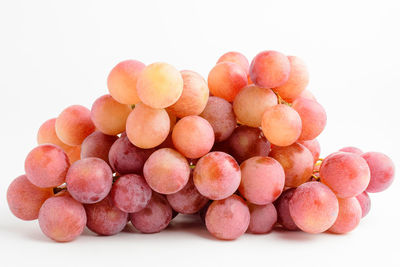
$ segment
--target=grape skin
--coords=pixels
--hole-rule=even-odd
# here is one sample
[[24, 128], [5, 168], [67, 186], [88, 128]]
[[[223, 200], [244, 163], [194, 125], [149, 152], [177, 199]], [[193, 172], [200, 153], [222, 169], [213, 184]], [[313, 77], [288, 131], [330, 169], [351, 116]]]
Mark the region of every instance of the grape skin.
[[48, 189], [40, 188], [34, 185], [27, 179], [26, 175], [22, 175], [13, 180], [13, 181], [9, 186], [7, 192], [7, 200], [10, 211], [18, 218], [24, 220], [33, 220], [38, 219], [39, 211], [44, 201], [53, 195], [52, 189]]
[[92, 157], [83, 159], [80, 160], [71, 165], [66, 177], [67, 188], [72, 197], [82, 203], [86, 204], [90, 204], [98, 202], [105, 198], [109, 193], [111, 189], [113, 178], [111, 169], [107, 163], [101, 159]]
[[367, 192], [372, 193], [380, 192], [386, 190], [392, 183], [394, 179], [395, 171], [395, 167], [393, 161], [386, 155], [382, 153], [378, 152], [368, 152], [361, 155], [362, 158], [367, 162], [371, 175], [371, 179], [366, 190]]
[[317, 162], [320, 156], [321, 148], [319, 143], [317, 139], [314, 139], [312, 140], [298, 141], [298, 143], [302, 145], [308, 149], [311, 153], [313, 157], [315, 163]]
[[87, 226], [90, 230], [99, 235], [109, 236], [114, 235], [122, 231], [126, 225], [128, 220], [128, 213], [122, 211], [115, 206], [114, 205], [109, 195], [100, 202], [93, 204], [88, 204], [84, 205], [87, 217]]
[[214, 96], [210, 96], [208, 100], [207, 104], [200, 116], [207, 120], [211, 125], [213, 129], [215, 136], [215, 142], [220, 142], [226, 140], [233, 132], [237, 125], [237, 121], [232, 106], [229, 102], [222, 98]]
[[362, 211], [359, 203], [355, 197], [344, 199], [338, 199], [339, 203], [339, 211], [338, 216], [335, 222], [329, 229], [330, 232], [338, 234], [344, 234], [351, 231], [357, 227], [361, 219], [362, 215]]
[[239, 166], [232, 156], [223, 152], [210, 152], [198, 161], [194, 170], [193, 177], [194, 183], [198, 191], [204, 196], [213, 200], [218, 200], [226, 198], [233, 194], [238, 189], [241, 178], [241, 174]]
[[278, 218], [278, 223], [282, 225], [282, 227], [286, 229], [287, 230], [294, 231], [299, 230], [299, 229], [293, 220], [291, 214], [290, 216], [289, 204], [290, 200], [294, 193], [296, 189], [294, 188], [290, 188], [286, 190], [285, 190], [275, 202], [275, 206], [277, 210]]
[[87, 221], [85, 210], [82, 204], [72, 198], [66, 193], [65, 194], [48, 198], [44, 203], [40, 209], [38, 219], [40, 228], [46, 236], [58, 242], [66, 242], [71, 241], [82, 233]]
[[143, 173], [147, 183], [153, 190], [159, 193], [164, 194], [171, 194], [175, 193], [179, 191], [187, 184], [190, 174], [190, 168], [188, 162], [185, 157], [178, 152], [170, 148], [164, 148], [156, 151], [152, 154], [144, 164]]
[[25, 172], [28, 179], [31, 183], [39, 187], [45, 188], [56, 187], [64, 183], [67, 172], [70, 165], [68, 157], [63, 150], [59, 147], [54, 145], [48, 144], [44, 144], [38, 146], [29, 152], [25, 160]]
[[151, 189], [146, 182], [143, 177], [135, 174], [127, 174], [118, 178], [114, 183], [112, 187], [110, 195], [113, 202], [116, 207], [122, 211], [129, 213], [137, 212], [141, 210], [146, 207], [151, 198], [152, 193]]
[[247, 232], [255, 234], [265, 234], [271, 232], [274, 227], [277, 221], [277, 212], [275, 206], [271, 203], [264, 205], [257, 205], [249, 203], [248, 202], [248, 206], [250, 211], [250, 222], [248, 227]]
[[366, 216], [369, 212], [371, 207], [371, 200], [367, 192], [365, 190], [364, 192], [356, 196], [356, 198], [358, 201], [362, 210], [362, 218]]
[[245, 71], [246, 75], [249, 75], [249, 62], [246, 57], [242, 54], [238, 52], [234, 51], [232, 51], [224, 54], [218, 59], [217, 64], [223, 62], [229, 62], [234, 63], [242, 67], [243, 70]]
[[364, 153], [361, 149], [354, 147], [348, 146], [350, 147], [345, 147], [339, 150], [341, 152], [346, 152], [353, 153], [359, 155], [363, 154]]
[[245, 161], [240, 165], [241, 175], [241, 182], [239, 187], [239, 191], [244, 198], [251, 203], [259, 205], [263, 205], [271, 203], [277, 199], [283, 190], [285, 182], [285, 174], [283, 169], [279, 162], [272, 158], [268, 157], [264, 157], [256, 156], [258, 157], [253, 157]]
[[298, 227], [305, 232], [314, 234], [323, 232], [329, 229], [334, 223], [338, 215], [339, 209], [338, 199], [332, 191], [325, 185], [319, 182], [308, 182], [299, 186], [294, 193], [289, 202], [289, 210], [293, 220]]
[[225, 199], [213, 201], [209, 207], [207, 211], [205, 219], [207, 230], [214, 236], [219, 239], [226, 240], [232, 240], [236, 239], [245, 233], [249, 225], [250, 221], [250, 213], [248, 208], [246, 204], [243, 199], [236, 195], [233, 195]]
[[172, 209], [168, 203], [165, 197], [157, 193], [153, 193], [151, 199], [146, 207], [142, 210], [138, 212], [130, 214], [130, 220], [133, 226], [138, 230], [143, 233], [147, 234], [160, 232], [167, 227], [172, 218]]
[[108, 157], [110, 149], [114, 142], [119, 138], [116, 136], [106, 135], [99, 131], [95, 131], [84, 140], [81, 146], [81, 159], [92, 157], [100, 158], [109, 164], [109, 157]]

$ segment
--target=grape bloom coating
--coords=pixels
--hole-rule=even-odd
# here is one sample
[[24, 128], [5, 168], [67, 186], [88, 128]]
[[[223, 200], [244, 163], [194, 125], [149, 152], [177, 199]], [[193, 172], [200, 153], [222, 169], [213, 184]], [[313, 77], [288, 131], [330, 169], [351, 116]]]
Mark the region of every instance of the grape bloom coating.
[[[180, 70], [169, 63], [162, 62], [148, 63], [130, 59], [119, 62], [110, 71], [105, 85], [109, 93], [97, 95], [90, 109], [80, 105], [69, 105], [57, 116], [44, 121], [38, 129], [36, 137], [37, 146], [32, 148], [25, 159], [24, 174], [16, 173], [7, 190], [7, 203], [12, 214], [22, 220], [37, 220], [44, 236], [57, 242], [69, 242], [80, 236], [86, 227], [95, 234], [105, 237], [134, 231], [133, 240], [139, 233], [155, 234], [165, 230], [175, 235], [174, 224], [188, 225], [179, 221], [185, 216], [198, 217], [199, 223], [194, 226], [209, 231], [210, 237], [220, 240], [233, 240], [245, 235], [274, 233], [276, 228], [286, 231], [301, 231], [312, 234], [325, 232], [344, 234], [356, 230], [364, 217], [370, 214], [374, 194], [389, 189], [395, 178], [395, 164], [387, 154], [372, 151], [366, 152], [354, 146], [346, 146], [324, 157], [324, 144], [318, 140], [328, 121], [327, 113], [308, 88], [310, 77], [305, 61], [299, 57], [272, 50], [263, 50], [250, 61], [240, 52], [230, 51], [219, 57], [206, 78], [194, 70]], [[187, 231], [194, 231], [191, 225]]]

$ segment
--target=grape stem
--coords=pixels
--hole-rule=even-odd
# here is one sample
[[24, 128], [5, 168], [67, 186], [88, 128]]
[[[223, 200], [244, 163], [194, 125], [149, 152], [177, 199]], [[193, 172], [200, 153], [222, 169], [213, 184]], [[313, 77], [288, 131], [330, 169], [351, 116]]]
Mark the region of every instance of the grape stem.
[[284, 104], [288, 106], [292, 106], [292, 104], [284, 100], [276, 91], [272, 90], [274, 92], [278, 99], [278, 104]]

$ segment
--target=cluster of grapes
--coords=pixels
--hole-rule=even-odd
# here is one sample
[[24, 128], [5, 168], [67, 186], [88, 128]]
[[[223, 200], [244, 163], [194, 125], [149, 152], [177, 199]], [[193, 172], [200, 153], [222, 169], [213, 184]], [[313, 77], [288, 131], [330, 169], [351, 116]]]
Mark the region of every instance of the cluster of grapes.
[[200, 215], [209, 232], [218, 239], [233, 240], [247, 232], [260, 234], [270, 232], [276, 224], [288, 230], [300, 230], [310, 233], [332, 232], [345, 233], [354, 229], [369, 211], [370, 199], [367, 192], [381, 192], [392, 183], [394, 176], [394, 164], [386, 155], [376, 152], [365, 153], [354, 147], [344, 148], [323, 159], [319, 158], [320, 146], [316, 138], [326, 126], [326, 112], [306, 88], [309, 79], [306, 67], [300, 58], [273, 51], [265, 51], [258, 54], [250, 65], [246, 58], [238, 52], [230, 52], [223, 55], [209, 73], [208, 83], [197, 73], [189, 70], [179, 71], [167, 63], [154, 63], [147, 66], [136, 60], [122, 61], [112, 69], [108, 77], [109, 94], [97, 98], [90, 110], [78, 105], [67, 107], [57, 118], [48, 120], [40, 127], [37, 137], [39, 145], [30, 152], [25, 161], [25, 174], [15, 179], [8, 188], [7, 198], [10, 209], [15, 216], [24, 220], [38, 219], [43, 234], [56, 241], [70, 241], [81, 234], [85, 226], [99, 235], [113, 235], [123, 230], [129, 221], [141, 233], [155, 233], [165, 229], [178, 213]]

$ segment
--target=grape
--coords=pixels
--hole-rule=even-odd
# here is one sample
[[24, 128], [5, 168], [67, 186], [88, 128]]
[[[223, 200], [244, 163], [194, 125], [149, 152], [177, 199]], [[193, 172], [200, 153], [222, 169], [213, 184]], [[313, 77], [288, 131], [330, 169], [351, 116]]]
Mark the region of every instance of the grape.
[[73, 105], [63, 110], [57, 119], [55, 125], [56, 133], [59, 139], [64, 143], [71, 146], [81, 145], [85, 138], [93, 132], [95, 131], [95, 126], [91, 119], [91, 114], [90, 110], [82, 106], [77, 105]]
[[190, 170], [189, 165], [185, 157], [173, 149], [169, 148], [164, 148], [156, 151], [152, 154], [144, 164], [143, 173], [146, 180], [150, 187], [155, 191], [162, 194], [172, 194], [177, 192], [183, 188], [187, 184], [190, 174]]
[[130, 104], [128, 105], [136, 104], [140, 102], [140, 100], [137, 94], [136, 84], [139, 75], [146, 66], [141, 62], [136, 60], [127, 60], [119, 63], [112, 69], [108, 76], [107, 85], [110, 93], [114, 99], [123, 104]]
[[167, 111], [169, 117], [170, 123], [170, 128], [169, 133], [171, 133], [177, 121], [177, 117], [173, 114], [172, 113], [171, 111]]
[[216, 142], [220, 142], [226, 140], [232, 133], [237, 126], [237, 122], [232, 106], [229, 102], [224, 99], [214, 96], [210, 96], [207, 104], [204, 111], [199, 115], [208, 121], [211, 125], [214, 131], [215, 139]]
[[111, 170], [106, 162], [98, 158], [86, 158], [78, 161], [71, 165], [66, 177], [67, 188], [72, 197], [82, 203], [86, 204], [90, 204], [98, 202], [105, 198], [109, 193], [111, 189], [113, 179]]
[[269, 156], [273, 158], [279, 162], [282, 166], [284, 170], [285, 174], [285, 186], [290, 187], [297, 187], [307, 181], [311, 177], [313, 173], [314, 161], [313, 157], [311, 153], [307, 148], [297, 142], [291, 145], [284, 147], [274, 147], [270, 153]]
[[142, 173], [144, 163], [148, 158], [155, 150], [153, 149], [144, 149], [137, 147], [131, 143], [127, 137], [121, 137], [111, 146], [109, 153], [109, 161], [111, 166], [114, 171], [120, 174], [127, 174], [134, 173], [138, 174]]
[[203, 118], [198, 116], [188, 116], [179, 120], [175, 126], [172, 133], [172, 139], [173, 143], [177, 150], [181, 153], [186, 157], [191, 158], [198, 158], [203, 156], [208, 153], [211, 149], [214, 143], [214, 134], [213, 129], [209, 122]]
[[270, 203], [265, 205], [257, 205], [249, 203], [248, 205], [250, 212], [250, 222], [247, 231], [254, 234], [264, 234], [268, 233], [272, 230], [275, 225], [277, 221], [277, 213], [276, 209], [274, 205]]
[[256, 57], [252, 60], [249, 71], [251, 79], [256, 85], [261, 87], [268, 88], [275, 88], [281, 86], [288, 81], [290, 72], [291, 65], [288, 57], [279, 52], [275, 51], [263, 51], [256, 55]]
[[245, 72], [247, 76], [249, 73], [249, 63], [246, 57], [242, 54], [238, 52], [232, 51], [233, 52], [228, 52], [223, 55], [218, 59], [217, 64], [223, 62], [229, 62], [234, 63], [240, 66]]
[[247, 76], [245, 70], [241, 66], [234, 63], [228, 62], [222, 62], [215, 65], [208, 75], [208, 86], [210, 91], [212, 95], [222, 98], [230, 102], [233, 101], [240, 90], [247, 85]]
[[11, 211], [14, 215], [20, 219], [25, 220], [34, 220], [38, 218], [39, 210], [45, 200], [53, 195], [52, 189], [46, 189], [40, 188], [34, 185], [27, 179], [26, 175], [21, 175], [14, 180], [9, 186], [7, 192], [7, 199], [8, 205]]
[[146, 207], [142, 210], [138, 212], [130, 214], [130, 218], [131, 222], [136, 229], [143, 233], [156, 233], [161, 231], [167, 227], [172, 218], [172, 209], [168, 203], [164, 196], [153, 192], [151, 199]]
[[312, 233], [320, 233], [329, 229], [334, 223], [338, 215], [339, 209], [338, 200], [333, 192], [325, 185], [319, 182], [308, 182], [299, 186], [295, 191], [289, 202], [289, 206], [290, 214], [293, 220], [298, 227], [305, 232]]
[[320, 152], [321, 150], [320, 145], [317, 139], [312, 139], [314, 140], [309, 140], [299, 141], [297, 142], [307, 148], [311, 153], [313, 157], [315, 163], [317, 162], [320, 156]]
[[145, 67], [138, 77], [136, 88], [139, 97], [144, 104], [156, 109], [161, 109], [172, 105], [177, 102], [181, 95], [183, 90], [183, 80], [179, 71], [171, 65], [159, 62], [151, 64]]
[[301, 92], [296, 99], [300, 98], [304, 98], [316, 101], [316, 99], [314, 95], [309, 91], [307, 90], [305, 90]]
[[111, 148], [113, 144], [118, 138], [117, 136], [106, 135], [99, 131], [95, 131], [84, 140], [81, 147], [81, 157], [82, 159], [90, 157], [94, 157], [99, 158], [103, 160], [108, 163], [109, 163], [109, 159], [108, 157], [110, 149]]
[[204, 225], [205, 223], [205, 219], [207, 211], [209, 207], [212, 203], [214, 201], [210, 200], [206, 203], [206, 204], [198, 213], [200, 218], [203, 223]]
[[240, 165], [241, 175], [241, 182], [239, 187], [239, 191], [245, 199], [254, 204], [263, 205], [271, 203], [278, 198], [284, 188], [285, 180], [285, 174], [283, 169], [279, 162], [272, 158], [268, 157], [263, 157], [257, 156], [246, 160]]
[[343, 234], [351, 231], [356, 228], [360, 221], [362, 215], [362, 211], [359, 203], [355, 197], [351, 197], [353, 198], [338, 199], [339, 203], [339, 211], [338, 216], [335, 222], [329, 229], [330, 232], [339, 234]]
[[304, 62], [299, 58], [295, 56], [287, 56], [290, 63], [290, 70], [289, 79], [282, 85], [273, 89], [285, 100], [291, 102], [300, 96], [300, 94], [304, 91], [307, 86], [309, 82], [309, 74], [306, 66]]
[[339, 198], [349, 198], [361, 194], [367, 187], [370, 181], [370, 171], [367, 162], [360, 156], [352, 153], [342, 152], [336, 152], [324, 159], [321, 165], [319, 173], [321, 178], [321, 181], [332, 189]]
[[38, 145], [45, 144], [47, 143], [56, 145], [62, 148], [64, 151], [68, 156], [70, 163], [72, 163], [80, 159], [80, 146], [70, 146], [63, 143], [58, 137], [56, 133], [55, 128], [56, 118], [53, 118], [48, 120], [41, 125], [37, 134], [37, 141]]
[[125, 129], [126, 125], [126, 121], [129, 115], [132, 110], [130, 106], [125, 104], [122, 104], [113, 99], [112, 96], [107, 94], [102, 96], [95, 101], [92, 106], [91, 113], [91, 118], [94, 124], [98, 130], [105, 134], [110, 135], [116, 135], [122, 133]]
[[287, 146], [292, 144], [299, 138], [302, 131], [302, 124], [301, 119], [297, 111], [290, 107], [283, 104], [279, 104], [274, 106], [267, 109], [264, 113], [262, 120], [262, 130], [264, 134], [268, 141], [277, 146]]
[[204, 109], [207, 103], [209, 96], [209, 90], [206, 81], [197, 73], [193, 71], [185, 70], [181, 72], [184, 84], [182, 94], [176, 103], [169, 107], [168, 110], [176, 116], [182, 118], [186, 116], [195, 115], [199, 115]]
[[356, 198], [358, 201], [360, 205], [362, 212], [362, 217], [364, 217], [369, 213], [371, 206], [371, 200], [367, 192], [365, 190], [364, 192], [356, 196]]
[[237, 118], [242, 124], [253, 127], [260, 127], [263, 115], [263, 114], [268, 107], [272, 107], [278, 103], [277, 98], [275, 94], [271, 89], [263, 88], [253, 85], [249, 85], [241, 90], [237, 95], [233, 103], [234, 112]]
[[262, 132], [259, 128], [255, 128], [242, 125], [242, 126], [237, 127], [227, 141], [228, 150], [231, 155], [240, 163], [241, 163], [245, 160], [255, 156], [268, 156], [271, 146], [267, 139], [263, 136]]
[[39, 187], [45, 188], [52, 187], [56, 187], [64, 183], [67, 172], [70, 165], [68, 158], [64, 151], [59, 147], [54, 145], [48, 144], [44, 144], [38, 146], [29, 152], [25, 160], [25, 172], [28, 179], [31, 183]]
[[117, 234], [123, 230], [127, 223], [128, 219], [128, 213], [122, 211], [117, 208], [113, 203], [109, 195], [100, 202], [93, 204], [88, 204], [84, 205], [87, 217], [87, 227], [92, 231], [100, 235], [108, 236]]
[[197, 212], [203, 208], [207, 204], [209, 200], [205, 197], [200, 194], [196, 188], [193, 181], [193, 177], [190, 177], [188, 182], [184, 188], [174, 194], [170, 194], [166, 196], [169, 203], [174, 210], [180, 213], [185, 214], [193, 214]]
[[318, 102], [304, 98], [300, 98], [295, 100], [292, 105], [292, 108], [297, 111], [301, 119], [302, 125], [302, 130], [301, 134], [299, 138], [301, 140], [310, 140], [314, 139], [322, 132], [325, 127], [327, 118], [326, 113], [324, 109]]
[[219, 200], [214, 201], [209, 207], [207, 211], [205, 219], [206, 223], [207, 230], [214, 236], [219, 239], [226, 240], [232, 240], [236, 239], [245, 233], [249, 225], [250, 221], [250, 213], [248, 208], [246, 204], [243, 199], [236, 195], [233, 195], [225, 199]]
[[72, 198], [67, 194], [63, 194], [63, 195], [51, 197], [46, 200], [40, 209], [38, 219], [40, 228], [46, 236], [58, 242], [66, 242], [71, 241], [81, 234], [83, 231], [87, 221], [85, 210], [82, 204]]
[[361, 149], [354, 147], [348, 146], [350, 147], [345, 147], [339, 150], [340, 152], [344, 152], [353, 153], [359, 155], [363, 154], [363, 151]]
[[167, 112], [163, 109], [154, 109], [139, 102], [129, 116], [127, 120], [126, 129], [126, 134], [129, 139], [134, 145], [144, 149], [149, 148], [153, 148], [161, 144], [165, 140], [168, 135], [170, 131], [170, 119]]
[[277, 210], [278, 222], [284, 228], [291, 231], [300, 230], [294, 222], [291, 215], [290, 216], [289, 204], [290, 200], [294, 193], [296, 189], [294, 188], [289, 188], [282, 193], [280, 197], [276, 200], [275, 205]]
[[386, 155], [382, 153], [376, 152], [368, 152], [361, 155], [362, 158], [366, 160], [367, 164], [368, 164], [371, 175], [371, 179], [366, 190], [366, 191], [370, 193], [374, 193], [383, 191], [389, 187], [392, 183], [394, 179], [395, 167], [393, 161]]
[[193, 177], [194, 183], [198, 191], [204, 196], [213, 200], [218, 200], [226, 198], [233, 194], [238, 189], [241, 178], [241, 174], [239, 166], [232, 156], [223, 152], [217, 152], [210, 152], [198, 161], [194, 170]]
[[147, 184], [143, 177], [135, 174], [127, 174], [118, 178], [114, 183], [111, 190], [111, 198], [116, 207], [125, 212], [130, 213], [138, 212], [139, 211], [146, 207], [151, 198], [152, 192], [151, 188]]

